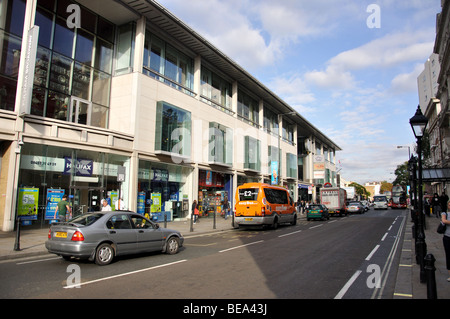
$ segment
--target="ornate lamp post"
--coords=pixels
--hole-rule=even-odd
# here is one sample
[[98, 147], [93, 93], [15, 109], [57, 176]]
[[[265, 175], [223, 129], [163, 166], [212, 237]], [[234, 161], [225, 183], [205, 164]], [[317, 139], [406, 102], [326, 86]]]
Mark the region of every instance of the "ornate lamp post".
[[414, 116], [410, 120], [410, 124], [417, 141], [418, 165], [418, 213], [417, 220], [418, 220], [416, 232], [417, 232], [416, 249], [416, 253], [418, 261], [420, 265], [420, 280], [422, 283], [426, 282], [424, 267], [424, 258], [426, 254], [427, 248], [426, 248], [423, 219], [424, 215], [423, 210], [422, 177], [422, 149], [421, 144], [422, 140], [426, 127], [428, 123], [428, 120], [422, 113], [419, 105]]

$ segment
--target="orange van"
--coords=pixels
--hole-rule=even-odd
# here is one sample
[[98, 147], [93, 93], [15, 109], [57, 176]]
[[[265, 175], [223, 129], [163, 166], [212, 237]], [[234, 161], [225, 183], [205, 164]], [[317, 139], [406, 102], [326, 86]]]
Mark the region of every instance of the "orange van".
[[276, 229], [280, 223], [290, 223], [296, 226], [297, 218], [297, 214], [294, 203], [287, 189], [281, 187], [260, 183], [248, 183], [237, 187], [235, 198], [234, 226], [239, 227], [262, 226], [270, 226]]

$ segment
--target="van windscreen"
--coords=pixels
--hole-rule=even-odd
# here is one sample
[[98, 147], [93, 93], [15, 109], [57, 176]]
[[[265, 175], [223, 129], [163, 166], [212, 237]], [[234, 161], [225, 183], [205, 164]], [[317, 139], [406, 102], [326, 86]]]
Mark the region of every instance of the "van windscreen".
[[246, 189], [239, 189], [239, 200], [242, 201], [250, 200], [255, 201], [257, 200], [259, 189], [257, 188], [248, 188]]

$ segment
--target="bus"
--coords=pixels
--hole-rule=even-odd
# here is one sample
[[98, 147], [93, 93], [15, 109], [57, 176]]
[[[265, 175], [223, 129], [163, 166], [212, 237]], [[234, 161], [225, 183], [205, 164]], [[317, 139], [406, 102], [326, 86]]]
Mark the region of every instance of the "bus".
[[296, 225], [297, 219], [297, 215], [294, 203], [287, 189], [262, 183], [248, 183], [238, 187], [235, 196], [236, 202], [234, 212], [234, 227], [268, 226], [276, 229], [280, 223], [291, 223], [291, 225]]
[[391, 194], [392, 194], [391, 201], [391, 208], [397, 208], [404, 209], [407, 207], [406, 200], [406, 192], [404, 187], [400, 185], [395, 185], [392, 187]]

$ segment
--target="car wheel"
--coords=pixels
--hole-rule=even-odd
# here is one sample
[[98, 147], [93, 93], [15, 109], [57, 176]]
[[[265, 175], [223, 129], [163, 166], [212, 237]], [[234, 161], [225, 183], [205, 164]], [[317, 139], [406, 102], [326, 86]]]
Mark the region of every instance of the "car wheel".
[[273, 224], [272, 225], [272, 229], [276, 230], [278, 227], [278, 220], [279, 219], [275, 218]]
[[166, 244], [166, 253], [172, 255], [177, 253], [179, 249], [179, 242], [178, 238], [174, 237], [170, 237]]
[[110, 264], [114, 257], [114, 250], [113, 248], [110, 244], [104, 243], [97, 247], [95, 259], [95, 263], [99, 265], [105, 265]]
[[295, 215], [293, 221], [291, 223], [292, 226], [295, 226], [297, 223], [297, 215]]

